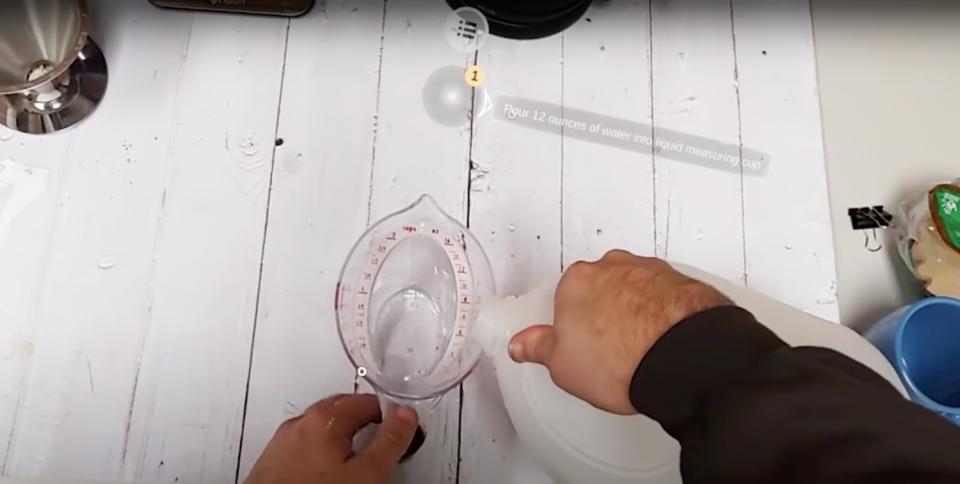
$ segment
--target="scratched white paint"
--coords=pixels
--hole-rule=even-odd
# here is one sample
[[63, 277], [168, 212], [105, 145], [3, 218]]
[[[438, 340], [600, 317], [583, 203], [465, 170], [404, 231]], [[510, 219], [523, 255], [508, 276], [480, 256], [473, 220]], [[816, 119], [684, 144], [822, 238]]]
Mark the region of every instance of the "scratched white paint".
[[[631, 152], [573, 139], [565, 139], [563, 153], [563, 261], [566, 266], [577, 260], [595, 260], [611, 249], [620, 248], [651, 257], [655, 253], [654, 216], [655, 191], [651, 153]], [[589, 11], [590, 22], [581, 22], [565, 34], [564, 69], [564, 105], [649, 125], [651, 116], [649, 4], [618, 0]]]
[[[526, 290], [540, 278], [578, 259], [595, 259], [611, 248], [621, 247], [643, 254], [653, 254], [653, 184], [651, 156], [572, 139], [545, 141], [530, 145], [530, 134], [494, 125], [493, 148], [484, 150], [483, 128], [490, 126], [480, 124], [476, 152], [506, 160], [504, 174], [495, 166], [485, 178], [492, 178], [489, 200], [503, 200], [502, 211], [486, 223], [503, 225], [503, 217], [515, 217], [517, 230], [537, 232], [537, 242], [531, 243], [504, 233], [505, 244], [492, 237], [490, 243], [501, 258], [507, 252], [521, 255], [520, 265], [509, 261], [499, 275], [506, 280], [508, 293]], [[648, 123], [650, 114], [648, 6], [625, 1], [593, 7], [581, 21], [564, 33], [562, 41], [562, 101], [565, 106]], [[549, 478], [530, 469], [516, 449], [509, 423], [503, 424], [502, 406], [485, 395], [499, 395], [495, 383], [483, 367], [465, 386], [462, 482], [549, 482]], [[558, 76], [551, 62], [543, 62], [535, 71], [545, 75], [527, 82], [512, 77], [510, 87], [522, 91], [522, 96], [551, 102], [560, 93], [542, 89]], [[545, 178], [544, 187], [531, 190], [509, 180], [528, 180]], [[539, 202], [531, 210], [516, 211], [527, 203], [531, 191]], [[549, 265], [531, 270], [521, 264], [530, 260]], [[471, 216], [474, 227], [483, 220], [482, 213]], [[515, 56], [518, 65], [530, 58]], [[523, 152], [520, 163], [512, 152]], [[476, 193], [470, 207], [479, 206]], [[557, 188], [560, 172], [562, 165], [562, 186]], [[553, 210], [545, 209], [548, 204], [558, 205]], [[525, 79], [531, 74], [519, 69]], [[562, 230], [558, 217], [562, 211]], [[540, 57], [551, 58], [541, 51]]]
[[0, 474], [4, 473], [12, 430], [23, 391], [26, 373], [33, 361], [36, 328], [35, 319], [38, 309], [39, 290], [44, 277], [44, 270], [51, 241], [50, 235], [60, 202], [59, 181], [67, 167], [66, 154], [71, 136], [70, 132], [41, 137], [20, 135], [0, 127], [0, 158], [48, 172], [47, 190], [16, 217], [0, 247]]
[[[652, 4], [653, 54], [653, 90], [654, 136], [657, 128], [671, 129], [735, 145], [739, 143], [739, 119], [729, 4], [707, 0], [654, 0]], [[741, 203], [741, 176], [737, 173], [712, 170], [655, 156], [656, 218], [657, 256], [698, 267], [731, 280], [742, 281], [744, 273]], [[681, 117], [670, 113], [677, 104], [696, 98], [696, 109]]]
[[[139, 332], [144, 319], [152, 241], [160, 204], [159, 185], [168, 154], [154, 136], [165, 138], [171, 124], [185, 23], [159, 13], [152, 22], [134, 23], [134, 14], [147, 12], [147, 7], [124, 1], [105, 9], [95, 2], [98, 37], [111, 67], [109, 93], [96, 113], [78, 126], [53, 137], [29, 138], [29, 143], [61, 145], [45, 153], [24, 152], [16, 158], [26, 161], [28, 156], [49, 163], [58, 182], [58, 194], [45, 229], [33, 241], [44, 248], [33, 264], [19, 273], [32, 290], [22, 295], [32, 308], [14, 313], [25, 339], [33, 342], [33, 356], [19, 371], [15, 408], [5, 416], [12, 424], [5, 438], [4, 474], [39, 477], [118, 478], [137, 359]], [[109, 249], [126, 263], [109, 273], [97, 269], [97, 261]], [[172, 73], [153, 80], [156, 64]], [[21, 234], [15, 233], [7, 241], [15, 244]], [[134, 143], [130, 153], [122, 146], [126, 142]], [[125, 36], [122, 49], [114, 42]], [[142, 53], [148, 50], [152, 52], [149, 62]]]
[[[292, 113], [289, 125], [281, 121], [281, 133], [292, 132], [276, 172], [277, 205], [273, 205], [264, 271], [264, 290], [256, 343], [241, 475], [245, 475], [279, 422], [320, 397], [353, 390], [354, 372], [344, 357], [335, 326], [332, 299], [341, 263], [365, 225], [413, 202], [420, 193], [430, 193], [444, 210], [463, 221], [465, 217], [469, 136], [465, 115], [463, 128], [444, 126], [431, 120], [422, 106], [422, 92], [425, 81], [437, 69], [446, 65], [465, 66], [464, 56], [444, 43], [441, 30], [448, 11], [445, 7], [427, 8], [417, 0], [389, 1], [383, 21], [383, 2], [361, 1], [326, 4], [301, 21], [308, 23], [294, 32], [303, 48], [291, 50], [290, 71], [284, 90], [283, 113]], [[453, 482], [456, 478], [459, 425], [459, 396], [456, 390], [447, 395], [425, 423], [428, 439], [416, 456], [400, 468], [397, 482]], [[342, 55], [345, 43], [356, 49], [356, 54]], [[317, 105], [299, 106], [303, 99], [317, 99]], [[312, 122], [302, 127], [293, 126], [307, 118]], [[299, 259], [295, 268], [290, 265], [291, 257]], [[380, 34], [383, 39], [380, 67]]]
[[[386, 11], [377, 138], [375, 146], [376, 157], [371, 176], [370, 222], [375, 221], [413, 202], [422, 193], [430, 193], [442, 209], [462, 222], [466, 221], [470, 131], [466, 112], [463, 127], [453, 127], [440, 124], [431, 119], [424, 107], [423, 87], [430, 75], [443, 66], [467, 67], [467, 58], [443, 41], [443, 26], [450, 11], [445, 5], [425, 3], [419, 0], [391, 0], [386, 3]], [[459, 416], [459, 392], [455, 390], [448, 393], [423, 424], [428, 433], [427, 440], [418, 453], [402, 466], [394, 482], [423, 483], [447, 483], [456, 481], [458, 460]]]
[[[277, 150], [262, 276], [239, 477], [244, 479], [281, 421], [297, 416], [314, 402], [333, 393], [353, 392], [354, 373], [339, 341], [333, 309], [333, 299], [341, 266], [357, 237], [365, 230], [377, 103], [383, 5], [380, 0], [351, 0], [330, 3], [291, 23], [278, 136], [285, 141]], [[343, 45], [350, 45], [350, 55], [344, 55]]]
[[[545, 278], [558, 275], [561, 268], [561, 203], [562, 138], [556, 134], [515, 126], [491, 113], [475, 121], [472, 157], [473, 162], [470, 211], [470, 229], [479, 239], [491, 261], [500, 294], [522, 294], [537, 285]], [[518, 474], [516, 461], [522, 458], [514, 449], [516, 438], [507, 418], [491, 367], [485, 361], [464, 384], [461, 482], [533, 482], [538, 477]], [[562, 101], [563, 71], [563, 37], [558, 35], [533, 41], [519, 42], [496, 38], [490, 39], [480, 53], [478, 64], [488, 72], [485, 88], [495, 100], [501, 96], [514, 96], [560, 105]]]
[[[750, 286], [818, 314], [831, 317], [833, 268], [807, 4], [800, 0], [782, 0], [761, 9], [757, 0], [735, 0], [732, 15], [728, 4], [691, 0], [654, 1], [651, 37], [650, 5], [626, 0], [600, 3], [565, 34], [528, 43], [493, 38], [478, 56], [490, 93], [521, 96], [654, 124], [758, 149], [774, 156], [767, 179], [749, 178], [521, 128], [509, 128], [487, 111], [473, 126], [449, 127], [433, 122], [422, 108], [422, 84], [438, 67], [473, 62], [444, 43], [441, 28], [448, 9], [412, 0], [348, 0], [321, 2], [307, 18], [285, 19], [187, 13], [154, 9], [145, 2], [93, 2], [98, 38], [107, 54], [112, 76], [107, 98], [93, 117], [65, 133], [40, 138], [0, 132], [0, 159], [48, 172], [48, 188], [15, 217], [0, 252], [0, 474], [168, 482], [228, 482], [244, 478], [278, 424], [330, 393], [352, 391], [354, 378], [336, 335], [331, 301], [342, 259], [366, 225], [429, 192], [454, 216], [469, 222], [491, 257], [502, 293], [520, 292], [579, 258], [596, 258], [612, 246], [671, 257], [737, 280], [745, 270]], [[412, 461], [403, 465], [396, 482], [549, 482], [518, 451], [489, 368], [483, 366], [465, 383], [461, 423], [459, 391], [451, 392], [428, 422], [428, 442]], [[804, 201], [782, 213], [783, 193]], [[474, 105], [482, 111], [487, 99], [479, 94]]]
[[43, 168], [36, 168], [19, 164], [11, 160], [0, 161], [0, 248], [6, 238], [11, 226], [18, 215], [45, 192], [48, 183], [49, 171]]
[[[70, 169], [61, 182], [61, 198], [43, 281], [33, 299], [38, 308], [33, 329], [34, 354], [20, 391], [5, 473], [30, 476], [230, 482], [234, 478], [266, 204], [266, 190], [252, 190], [259, 178], [265, 187], [269, 168], [248, 169], [243, 153], [223, 148], [222, 132], [253, 133], [259, 145], [272, 147], [286, 20], [224, 17], [158, 10], [143, 2], [99, 2], [92, 5], [112, 74], [107, 96], [97, 113], [71, 132]], [[99, 267], [105, 255], [115, 260], [110, 271]]]
[[154, 241], [152, 274], [148, 294], [147, 319], [136, 381], [123, 470], [125, 478], [160, 481], [231, 482], [236, 471], [258, 286], [283, 63], [288, 20], [270, 17], [195, 15], [181, 73], [177, 113], [163, 185], [163, 198]]
[[839, 319], [832, 233], [821, 127], [809, 2], [802, 0], [734, 0], [733, 7], [739, 73], [743, 144], [772, 155], [771, 167], [764, 178], [744, 177], [744, 220], [748, 285], [758, 291], [832, 321]]
[[[33, 331], [23, 314], [34, 307], [28, 296], [33, 288], [34, 274], [25, 274], [27, 270], [23, 263], [35, 263], [41, 245], [22, 246], [23, 237], [16, 238], [10, 245], [12, 251], [5, 248], [5, 243], [11, 228], [16, 227], [21, 230], [20, 234], [36, 236], [36, 228], [45, 227], [53, 211], [52, 203], [41, 204], [30, 210], [26, 209], [45, 195], [49, 184], [50, 170], [40, 167], [31, 167], [19, 164], [11, 160], [0, 161], [0, 440], [0, 475], [4, 467], [8, 438], [11, 433], [25, 367], [29, 364], [34, 352]], [[13, 133], [0, 131], [0, 141], [6, 142], [13, 138]], [[0, 145], [2, 156], [11, 155], [14, 149], [7, 150], [7, 145]], [[42, 156], [38, 148], [35, 156]], [[21, 216], [19, 224], [13, 223]]]

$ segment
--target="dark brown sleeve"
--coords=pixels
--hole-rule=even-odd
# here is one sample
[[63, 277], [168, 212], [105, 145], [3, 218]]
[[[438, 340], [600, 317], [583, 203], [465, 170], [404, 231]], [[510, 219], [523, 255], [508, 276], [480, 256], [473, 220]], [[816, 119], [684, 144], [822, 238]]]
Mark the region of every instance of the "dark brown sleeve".
[[681, 469], [685, 484], [710, 483], [960, 483], [960, 429], [939, 416], [904, 399], [887, 381], [865, 366], [837, 352], [828, 349], [808, 347], [791, 348], [741, 308], [731, 306], [704, 311], [681, 322], [659, 340], [635, 371], [630, 388], [631, 401], [637, 410], [660, 422], [666, 431], [682, 444]]

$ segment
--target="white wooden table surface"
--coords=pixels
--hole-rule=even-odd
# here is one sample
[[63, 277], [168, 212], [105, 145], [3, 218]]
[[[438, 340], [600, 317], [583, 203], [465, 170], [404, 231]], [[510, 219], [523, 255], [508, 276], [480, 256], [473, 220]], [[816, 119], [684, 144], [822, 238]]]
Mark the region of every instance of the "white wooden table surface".
[[[761, 150], [773, 156], [766, 177], [749, 177], [518, 127], [485, 115], [458, 129], [435, 123], [424, 111], [420, 94], [427, 76], [444, 65], [467, 66], [474, 58], [451, 49], [440, 32], [449, 11], [440, 0], [330, 0], [298, 20], [157, 10], [143, 0], [93, 1], [96, 38], [107, 54], [111, 77], [107, 98], [93, 117], [71, 131], [40, 138], [0, 131], [0, 223], [0, 303], [0, 475], [184, 482], [230, 482], [245, 475], [278, 424], [327, 394], [353, 391], [355, 373], [343, 354], [334, 323], [332, 297], [342, 260], [366, 225], [428, 193], [475, 232], [491, 258], [501, 293], [520, 293], [579, 258], [595, 258], [614, 246], [700, 266], [826, 318], [837, 319], [835, 277], [808, 0], [671, 0], [598, 2], [581, 21], [561, 35], [531, 42], [491, 39], [477, 55], [491, 96], [518, 96], [646, 123]], [[516, 481], [521, 466], [490, 369], [483, 367], [444, 399], [429, 427], [429, 441], [396, 480], [414, 483], [487, 483]], [[11, 202], [17, 194], [35, 196], [25, 207]]]

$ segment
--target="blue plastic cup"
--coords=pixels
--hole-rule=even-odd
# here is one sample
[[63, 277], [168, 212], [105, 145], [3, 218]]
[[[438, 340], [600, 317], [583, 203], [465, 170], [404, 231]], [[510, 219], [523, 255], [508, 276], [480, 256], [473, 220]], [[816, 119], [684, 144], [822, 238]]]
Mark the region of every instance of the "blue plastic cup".
[[944, 416], [955, 424], [960, 426], [960, 300], [942, 297], [932, 297], [902, 308], [882, 319], [866, 333], [866, 338], [878, 347], [895, 368], [913, 401]]

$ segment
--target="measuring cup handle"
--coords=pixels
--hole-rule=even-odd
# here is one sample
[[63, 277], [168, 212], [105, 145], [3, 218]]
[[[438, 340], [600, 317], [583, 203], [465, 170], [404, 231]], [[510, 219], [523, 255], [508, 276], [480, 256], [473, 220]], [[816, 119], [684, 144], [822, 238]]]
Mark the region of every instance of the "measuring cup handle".
[[414, 409], [417, 413], [420, 424], [419, 424], [413, 439], [409, 447], [402, 457], [400, 463], [404, 462], [414, 455], [422, 446], [426, 440], [427, 433], [424, 429], [424, 425], [433, 414], [434, 410], [441, 400], [442, 396], [430, 399], [414, 400], [409, 400], [396, 397], [381, 392], [377, 392], [378, 400], [382, 416], [386, 416], [390, 411], [399, 406], [406, 406]]
[[404, 463], [414, 455], [423, 445], [426, 439], [426, 432], [424, 431], [422, 426], [418, 425], [413, 440], [401, 458], [399, 463]]

